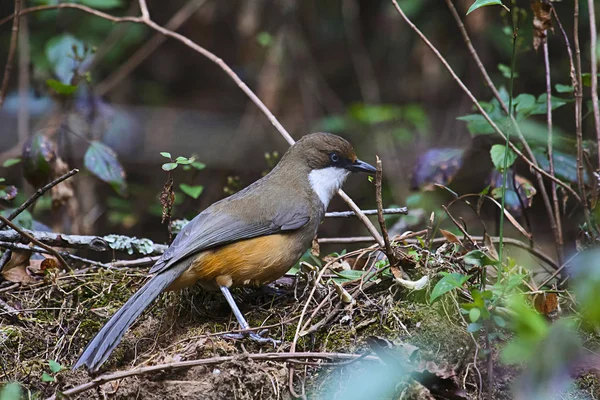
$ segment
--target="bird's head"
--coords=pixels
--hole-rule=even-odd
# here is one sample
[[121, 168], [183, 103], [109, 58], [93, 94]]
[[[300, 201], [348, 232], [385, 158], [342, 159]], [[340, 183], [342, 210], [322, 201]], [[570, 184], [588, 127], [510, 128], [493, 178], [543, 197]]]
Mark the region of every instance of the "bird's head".
[[352, 146], [348, 141], [341, 137], [333, 134], [320, 132], [307, 135], [298, 140], [286, 153], [279, 164], [283, 167], [287, 165], [296, 170], [303, 170], [308, 172], [308, 179], [312, 188], [326, 207], [334, 194], [342, 185], [350, 172], [358, 172], [375, 173], [376, 169], [371, 165], [358, 159]]

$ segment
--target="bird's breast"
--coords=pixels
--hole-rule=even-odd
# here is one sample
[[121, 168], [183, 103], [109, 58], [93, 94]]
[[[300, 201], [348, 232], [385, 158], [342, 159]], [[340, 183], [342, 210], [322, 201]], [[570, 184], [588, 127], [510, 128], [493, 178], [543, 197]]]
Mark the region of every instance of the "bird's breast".
[[297, 261], [302, 255], [306, 249], [306, 244], [301, 235], [293, 232], [289, 233], [270, 235], [244, 240], [201, 252], [194, 260], [189, 267], [168, 289], [174, 290], [200, 283], [205, 289], [216, 289], [220, 286], [234, 287], [245, 286], [259, 286], [273, 281], [284, 275]]

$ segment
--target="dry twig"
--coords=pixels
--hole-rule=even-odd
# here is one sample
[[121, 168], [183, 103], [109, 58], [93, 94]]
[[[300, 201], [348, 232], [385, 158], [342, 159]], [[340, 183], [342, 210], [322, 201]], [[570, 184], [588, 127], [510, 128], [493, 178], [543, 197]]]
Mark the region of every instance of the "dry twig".
[[[4, 100], [6, 96], [11, 73], [13, 67], [17, 44], [18, 38], [19, 24], [20, 18], [14, 18], [13, 23], [11, 36], [9, 48], [8, 56], [4, 71], [2, 82], [0, 89], [0, 109], [2, 108]], [[15, 14], [20, 13], [22, 0], [15, 0], [14, 5]]]

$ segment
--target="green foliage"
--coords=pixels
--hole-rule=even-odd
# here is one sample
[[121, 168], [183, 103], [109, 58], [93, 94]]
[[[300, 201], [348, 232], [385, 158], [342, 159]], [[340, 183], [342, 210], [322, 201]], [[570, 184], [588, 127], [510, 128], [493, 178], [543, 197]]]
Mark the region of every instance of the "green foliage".
[[499, 0], [476, 0], [469, 8], [467, 12], [467, 16], [468, 15], [472, 12], [482, 7], [496, 5], [503, 5], [501, 1]]
[[118, 160], [115, 152], [109, 147], [98, 141], [92, 141], [85, 154], [84, 159], [84, 165], [90, 172], [101, 180], [110, 184], [116, 192], [122, 195], [125, 194], [127, 188], [125, 180], [125, 172]]
[[0, 391], [0, 400], [19, 400], [22, 398], [23, 392], [22, 388], [20, 384], [15, 382], [9, 382], [4, 385]]
[[89, 7], [101, 10], [107, 10], [124, 7], [125, 3], [121, 0], [79, 0], [75, 3], [80, 3]]
[[77, 85], [73, 85], [65, 84], [57, 80], [53, 79], [49, 79], [45, 82], [49, 88], [53, 89], [55, 93], [60, 95], [67, 96], [71, 96], [77, 91], [78, 87]]
[[256, 39], [257, 43], [266, 48], [271, 46], [273, 42], [273, 36], [269, 33], [264, 31], [257, 34]]
[[472, 276], [458, 273], [439, 272], [443, 277], [437, 283], [431, 292], [429, 301], [432, 303], [439, 297], [444, 294], [458, 288], [461, 288], [466, 281]]
[[182, 192], [191, 197], [194, 199], [198, 199], [198, 198], [201, 194], [203, 192], [204, 186], [200, 185], [190, 185], [181, 183], [179, 186]]
[[7, 159], [3, 162], [2, 167], [7, 168], [8, 168], [17, 164], [21, 162], [21, 159], [19, 158], [11, 158]]
[[498, 266], [502, 264], [500, 262], [491, 258], [481, 250], [474, 250], [464, 255], [464, 262], [469, 265], [477, 266], [481, 267], [489, 265], [494, 266]]
[[495, 144], [491, 147], [490, 152], [491, 158], [495, 168], [499, 171], [501, 171], [505, 168], [509, 168], [513, 165], [517, 158], [516, 153], [512, 150], [504, 145]]
[[167, 163], [162, 164], [162, 169], [167, 172], [176, 169], [181, 164], [186, 171], [192, 168], [200, 170], [204, 169], [207, 166], [204, 164], [196, 161], [194, 156], [187, 158], [188, 157], [178, 156], [174, 161], [170, 152], [161, 152], [160, 155], [171, 160]]

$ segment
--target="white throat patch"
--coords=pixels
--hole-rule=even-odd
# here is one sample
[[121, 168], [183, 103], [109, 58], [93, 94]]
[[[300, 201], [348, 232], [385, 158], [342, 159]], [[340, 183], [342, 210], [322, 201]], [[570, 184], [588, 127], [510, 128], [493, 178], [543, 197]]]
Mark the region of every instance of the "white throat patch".
[[343, 168], [331, 167], [320, 169], [314, 169], [309, 174], [309, 181], [313, 190], [318, 196], [324, 205], [325, 209], [327, 209], [329, 202], [334, 195], [341, 187], [350, 172]]

